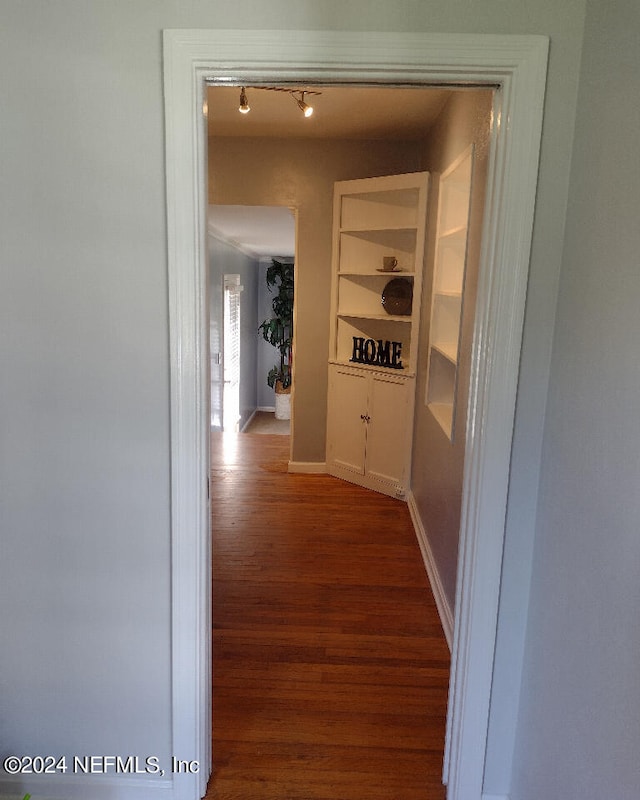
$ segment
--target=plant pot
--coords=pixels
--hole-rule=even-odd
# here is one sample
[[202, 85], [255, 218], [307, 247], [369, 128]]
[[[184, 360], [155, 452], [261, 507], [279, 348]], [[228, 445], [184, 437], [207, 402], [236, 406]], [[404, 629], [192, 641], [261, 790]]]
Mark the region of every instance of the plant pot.
[[275, 418], [279, 420], [290, 420], [290, 410], [291, 388], [290, 386], [285, 389], [282, 386], [281, 382], [276, 382], [275, 389]]

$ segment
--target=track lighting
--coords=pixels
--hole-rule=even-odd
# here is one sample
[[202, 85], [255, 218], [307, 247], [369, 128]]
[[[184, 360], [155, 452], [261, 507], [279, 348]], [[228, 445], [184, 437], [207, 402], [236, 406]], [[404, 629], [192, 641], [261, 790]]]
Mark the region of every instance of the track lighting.
[[[318, 95], [322, 93], [318, 91], [290, 89], [284, 87], [252, 86], [250, 90], [263, 90], [284, 92], [289, 94], [294, 100], [299, 109], [303, 112], [304, 117], [308, 118], [312, 116], [314, 112], [314, 108], [305, 101], [305, 95]], [[246, 87], [241, 87], [240, 100], [238, 109], [240, 113], [247, 114], [250, 110], [246, 89]]]
[[304, 99], [305, 93], [303, 90], [300, 94], [300, 98], [295, 97], [294, 93], [291, 94], [300, 110], [301, 110], [306, 118], [310, 117], [314, 112], [313, 107], [308, 105]]
[[241, 87], [240, 102], [239, 109], [240, 113], [247, 114], [250, 110], [250, 106], [249, 106], [246, 92], [245, 87]]

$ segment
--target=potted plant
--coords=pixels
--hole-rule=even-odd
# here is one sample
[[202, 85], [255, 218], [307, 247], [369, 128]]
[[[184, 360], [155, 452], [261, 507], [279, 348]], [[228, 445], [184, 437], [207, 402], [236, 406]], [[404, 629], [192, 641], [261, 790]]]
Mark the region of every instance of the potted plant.
[[267, 375], [267, 384], [275, 390], [276, 419], [290, 419], [290, 397], [292, 377], [293, 302], [294, 296], [294, 264], [281, 262], [272, 258], [272, 263], [267, 269], [266, 282], [270, 291], [277, 290], [272, 302], [273, 316], [263, 321], [258, 328], [264, 339], [279, 350], [279, 364], [274, 365]]

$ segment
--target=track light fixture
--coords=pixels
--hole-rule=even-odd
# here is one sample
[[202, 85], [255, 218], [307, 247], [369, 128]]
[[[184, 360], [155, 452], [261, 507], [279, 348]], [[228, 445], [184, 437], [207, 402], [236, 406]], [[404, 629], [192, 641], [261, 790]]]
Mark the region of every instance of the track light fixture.
[[[284, 92], [289, 94], [294, 100], [299, 109], [303, 112], [304, 116], [308, 118], [312, 116], [314, 112], [314, 108], [305, 101], [305, 95], [320, 95], [322, 92], [316, 91], [291, 89], [283, 87], [253, 86], [255, 87], [248, 87], [252, 90], [263, 90]], [[250, 110], [246, 89], [243, 85], [241, 89], [239, 105], [238, 109], [240, 113], [247, 114]]]
[[247, 114], [250, 110], [250, 106], [249, 106], [245, 87], [242, 86], [240, 96], [239, 113]]
[[313, 107], [307, 104], [304, 99], [305, 95], [305, 91], [301, 91], [299, 98], [295, 97], [295, 93], [291, 93], [297, 105], [303, 113], [306, 118], [310, 117], [314, 112]]

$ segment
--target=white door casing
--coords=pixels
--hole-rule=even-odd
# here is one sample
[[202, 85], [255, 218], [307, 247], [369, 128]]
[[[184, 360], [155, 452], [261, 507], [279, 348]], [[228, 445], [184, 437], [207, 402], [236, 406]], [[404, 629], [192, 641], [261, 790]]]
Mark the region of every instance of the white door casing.
[[198, 775], [176, 777], [172, 787], [174, 800], [194, 800], [204, 793], [211, 762], [210, 587], [209, 521], [207, 493], [209, 424], [207, 399], [206, 216], [207, 195], [206, 130], [203, 112], [206, 81], [234, 84], [296, 81], [404, 85], [496, 85], [473, 349], [450, 689], [444, 776], [450, 800], [481, 800], [497, 616], [513, 421], [537, 177], [548, 47], [547, 37], [525, 36], [310, 31], [168, 30], [164, 32], [164, 58], [171, 384], [172, 578], [172, 749], [182, 757], [198, 759], [203, 767]]

